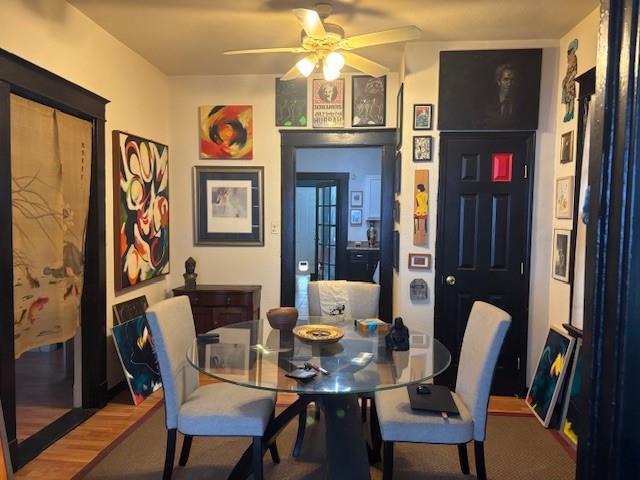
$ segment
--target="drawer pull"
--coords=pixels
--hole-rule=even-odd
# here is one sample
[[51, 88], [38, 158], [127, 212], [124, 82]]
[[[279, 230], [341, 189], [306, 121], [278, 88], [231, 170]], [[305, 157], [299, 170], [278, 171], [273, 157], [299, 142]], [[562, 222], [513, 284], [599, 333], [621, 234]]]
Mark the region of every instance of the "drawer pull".
[[227, 305], [230, 305], [231, 303], [231, 297], [227, 296], [229, 297], [226, 297], [226, 301]]
[[192, 297], [192, 302], [194, 303], [198, 303], [199, 299], [199, 297], [195, 296], [196, 297]]

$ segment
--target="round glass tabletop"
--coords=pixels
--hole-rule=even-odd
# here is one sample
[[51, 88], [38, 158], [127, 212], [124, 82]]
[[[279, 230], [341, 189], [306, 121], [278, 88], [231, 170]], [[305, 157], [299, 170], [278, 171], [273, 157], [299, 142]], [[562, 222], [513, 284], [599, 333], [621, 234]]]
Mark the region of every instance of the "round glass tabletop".
[[[358, 393], [372, 392], [420, 382], [433, 378], [450, 366], [451, 354], [442, 344], [426, 333], [410, 331], [410, 348], [406, 351], [390, 351], [385, 348], [385, 336], [387, 332], [363, 330], [355, 326], [353, 320], [346, 320], [333, 317], [300, 317], [296, 325], [319, 324], [336, 326], [343, 330], [344, 336], [336, 343], [320, 344], [302, 340], [289, 331], [271, 329], [266, 320], [243, 322], [216, 329], [195, 339], [187, 353], [187, 361], [202, 373], [223, 381], [253, 388], [307, 394]], [[304, 370], [305, 363], [320, 367], [320, 371], [312, 369], [305, 370], [315, 374], [311, 379], [301, 380], [287, 376]]]

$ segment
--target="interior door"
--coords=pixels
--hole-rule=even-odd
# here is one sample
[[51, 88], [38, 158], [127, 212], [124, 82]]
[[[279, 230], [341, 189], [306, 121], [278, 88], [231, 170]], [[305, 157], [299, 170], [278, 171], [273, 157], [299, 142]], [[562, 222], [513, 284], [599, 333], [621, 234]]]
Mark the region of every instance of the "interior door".
[[506, 395], [523, 395], [525, 389], [528, 310], [528, 276], [529, 268], [531, 175], [533, 164], [534, 132], [476, 134], [446, 133], [441, 134], [441, 152], [438, 209], [438, 231], [436, 272], [435, 335], [452, 352], [452, 364], [438, 381], [454, 388], [462, 340], [473, 301], [481, 300], [502, 308], [512, 316], [512, 323], [499, 356], [491, 393]]
[[316, 187], [316, 203], [317, 207], [316, 228], [316, 242], [317, 280], [333, 280], [337, 279], [336, 268], [337, 263], [336, 258], [337, 234], [338, 208], [338, 186], [336, 181], [331, 180], [319, 183]]

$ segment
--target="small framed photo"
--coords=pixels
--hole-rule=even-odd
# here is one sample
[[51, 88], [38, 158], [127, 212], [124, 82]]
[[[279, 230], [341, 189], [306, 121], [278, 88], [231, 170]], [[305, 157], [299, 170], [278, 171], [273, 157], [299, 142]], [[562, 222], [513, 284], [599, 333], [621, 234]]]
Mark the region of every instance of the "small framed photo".
[[426, 161], [433, 161], [432, 152], [433, 136], [413, 136], [413, 162]]
[[573, 161], [573, 131], [569, 131], [561, 136], [561, 141], [560, 164], [569, 163]]
[[569, 258], [571, 250], [571, 230], [554, 229], [553, 242], [553, 261], [552, 270], [554, 279], [561, 281], [565, 283], [569, 283]]
[[409, 253], [408, 268], [412, 269], [431, 270], [431, 258], [432, 260], [431, 254], [419, 254]]
[[350, 224], [353, 225], [362, 225], [362, 209], [351, 209], [350, 212]]
[[351, 191], [350, 206], [353, 207], [362, 207], [363, 205], [363, 191]]
[[567, 177], [558, 178], [556, 181], [555, 210], [556, 218], [561, 219], [573, 219], [574, 182], [574, 177], [569, 176]]
[[413, 109], [413, 130], [432, 130], [432, 118], [433, 104], [414, 104]]

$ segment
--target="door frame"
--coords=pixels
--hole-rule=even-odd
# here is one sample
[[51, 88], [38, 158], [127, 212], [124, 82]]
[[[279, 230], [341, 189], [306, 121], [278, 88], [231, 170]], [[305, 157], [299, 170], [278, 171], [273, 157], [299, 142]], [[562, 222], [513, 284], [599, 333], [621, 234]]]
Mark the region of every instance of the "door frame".
[[498, 141], [503, 139], [524, 141], [526, 146], [525, 156], [527, 191], [524, 202], [525, 208], [525, 242], [523, 256], [523, 274], [522, 297], [524, 301], [521, 313], [523, 320], [520, 331], [516, 333], [515, 338], [519, 338], [521, 342], [520, 349], [522, 356], [520, 368], [516, 382], [518, 395], [524, 396], [526, 392], [528, 327], [529, 313], [530, 269], [533, 197], [534, 189], [535, 154], [535, 131], [517, 131], [505, 132], [441, 132], [440, 137], [440, 147], [439, 170], [437, 225], [435, 265], [434, 335], [437, 339], [446, 319], [445, 303], [437, 300], [443, 298], [445, 293], [444, 274], [437, 259], [444, 258], [446, 241], [443, 227], [445, 216], [446, 183], [448, 163], [446, 159], [449, 141], [458, 140], [489, 140]]
[[381, 174], [382, 180], [381, 197], [380, 244], [380, 294], [379, 315], [381, 319], [388, 322], [392, 321], [393, 305], [393, 242], [392, 238], [394, 224], [392, 211], [394, 199], [393, 183], [396, 146], [396, 128], [377, 129], [303, 130], [281, 130], [281, 266], [281, 287], [280, 302], [282, 306], [295, 306], [295, 196], [296, 174], [296, 149], [301, 148], [328, 148], [377, 147], [381, 148]]
[[[347, 255], [346, 250], [348, 238], [348, 232], [349, 224], [348, 220], [349, 198], [349, 174], [336, 172], [296, 172], [296, 187], [305, 185], [298, 185], [298, 182], [313, 181], [336, 181], [338, 185], [338, 189], [336, 219], [336, 225], [339, 226], [336, 233], [336, 279], [345, 279], [347, 267]], [[316, 271], [318, 258], [317, 247], [317, 237], [316, 239], [315, 255]], [[317, 222], [316, 220], [315, 230], [317, 234]]]

